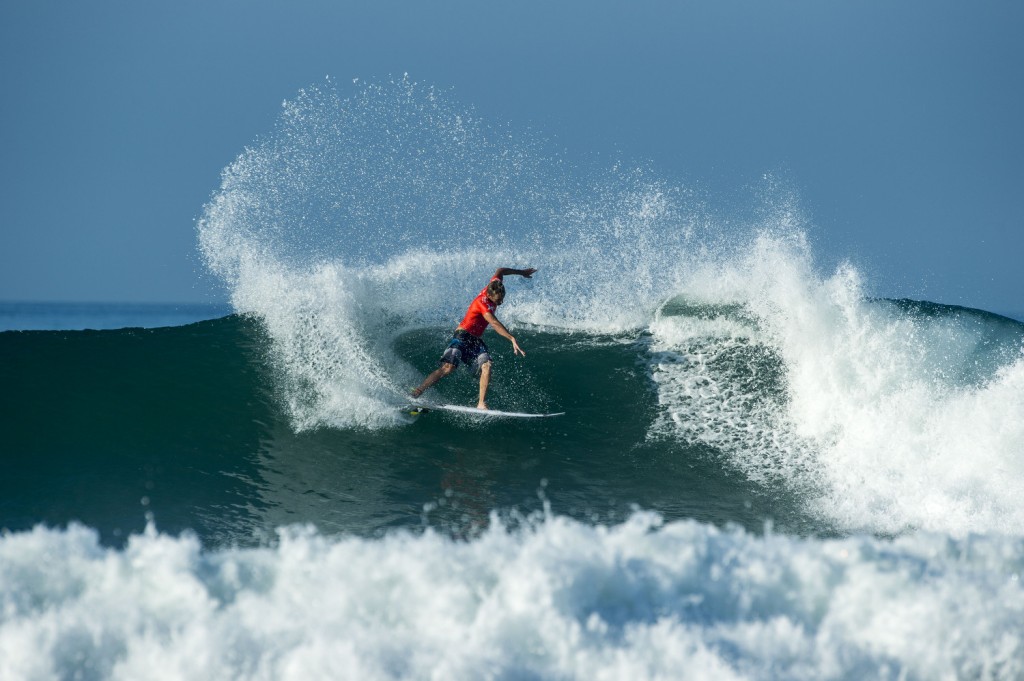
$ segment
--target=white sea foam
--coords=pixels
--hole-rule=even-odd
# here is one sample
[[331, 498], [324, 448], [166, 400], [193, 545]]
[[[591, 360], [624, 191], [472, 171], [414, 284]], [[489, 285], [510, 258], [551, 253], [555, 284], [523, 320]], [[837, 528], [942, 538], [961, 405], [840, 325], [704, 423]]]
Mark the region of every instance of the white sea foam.
[[916, 679], [961, 678], [1020, 679], [1024, 674], [1024, 541], [980, 535], [959, 541], [921, 533], [889, 541], [860, 536], [841, 540], [806, 540], [770, 534], [760, 537], [692, 522], [662, 523], [655, 514], [638, 513], [620, 526], [594, 527], [557, 516], [513, 532], [493, 518], [490, 529], [471, 541], [454, 541], [435, 534], [394, 533], [377, 540], [324, 536], [299, 528], [284, 530], [275, 548], [203, 551], [195, 538], [163, 536], [150, 528], [120, 551], [99, 546], [95, 532], [77, 525], [64, 530], [40, 528], [0, 537], [0, 677], [14, 681], [57, 678], [122, 679], [478, 679], [482, 678], [591, 679]]
[[808, 496], [809, 507], [841, 528], [894, 532], [916, 527], [962, 535], [972, 531], [1019, 533], [1024, 526], [1024, 361], [1020, 353], [1021, 327], [968, 311], [928, 314], [909, 312], [894, 304], [866, 299], [858, 272], [846, 265], [828, 278], [816, 275], [806, 244], [765, 233], [750, 248], [746, 257], [716, 264], [714, 275], [698, 274], [684, 289], [693, 300], [742, 307], [744, 315], [666, 316], [652, 324], [651, 366], [667, 419], [656, 427], [663, 431], [669, 423], [684, 437], [714, 445], [750, 477], [793, 486]]

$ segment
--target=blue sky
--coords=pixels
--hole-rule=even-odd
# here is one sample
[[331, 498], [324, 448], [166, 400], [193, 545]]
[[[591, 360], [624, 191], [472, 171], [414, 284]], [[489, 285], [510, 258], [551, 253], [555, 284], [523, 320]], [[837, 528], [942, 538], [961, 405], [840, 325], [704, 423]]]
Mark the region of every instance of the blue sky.
[[260, 135], [271, 131], [282, 101], [329, 75], [339, 83], [402, 75], [446, 89], [488, 121], [531, 129], [557, 141], [568, 155], [621, 157], [651, 164], [666, 180], [693, 183], [725, 197], [752, 184], [765, 172], [782, 172], [798, 191], [823, 267], [848, 257], [865, 272], [872, 294], [911, 297], [1014, 313], [1024, 312], [1024, 220], [1021, 216], [1024, 172], [1024, 4], [1017, 2], [778, 0], [525, 2], [347, 2], [219, 0], [57, 2], [0, 0], [0, 300], [207, 302], [222, 299], [196, 255], [194, 220], [219, 183], [219, 172]]

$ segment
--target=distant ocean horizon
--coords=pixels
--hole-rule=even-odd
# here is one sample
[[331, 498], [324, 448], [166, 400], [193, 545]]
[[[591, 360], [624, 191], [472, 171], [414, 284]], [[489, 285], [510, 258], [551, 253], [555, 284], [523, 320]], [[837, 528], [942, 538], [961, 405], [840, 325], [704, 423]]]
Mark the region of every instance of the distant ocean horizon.
[[[71, 330], [110, 330], [126, 328], [158, 328], [180, 326], [224, 317], [234, 313], [230, 303], [113, 302], [75, 301], [0, 301], [0, 331]], [[992, 310], [989, 312], [1024, 323], [1024, 311], [1010, 311]]]
[[222, 317], [231, 314], [232, 309], [229, 303], [103, 302], [33, 301], [0, 301], [0, 331], [31, 330], [108, 330], [126, 328], [156, 328], [178, 326]]

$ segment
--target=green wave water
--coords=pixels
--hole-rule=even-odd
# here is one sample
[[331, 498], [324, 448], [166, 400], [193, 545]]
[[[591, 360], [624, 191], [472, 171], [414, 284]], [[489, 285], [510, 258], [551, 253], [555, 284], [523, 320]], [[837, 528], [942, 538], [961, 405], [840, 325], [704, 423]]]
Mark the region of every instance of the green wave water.
[[[560, 334], [529, 332], [519, 335], [530, 351], [528, 363], [498, 348], [491, 404], [511, 409], [565, 409], [567, 416], [543, 422], [485, 421], [434, 412], [388, 429], [316, 429], [295, 433], [277, 395], [268, 339], [259, 322], [239, 315], [182, 327], [148, 330], [7, 332], [0, 335], [0, 407], [5, 415], [6, 472], [0, 483], [0, 527], [21, 531], [41, 522], [61, 526], [75, 520], [96, 528], [109, 543], [141, 530], [149, 513], [165, 531], [193, 530], [209, 545], [260, 543], [282, 524], [313, 523], [324, 531], [374, 536], [390, 528], [433, 526], [461, 535], [487, 525], [491, 510], [536, 510], [546, 498], [556, 511], [588, 522], [621, 520], [636, 506], [659, 511], [667, 518], [694, 518], [717, 524], [735, 523], [760, 531], [766, 518], [797, 531], [821, 530], [799, 512], [785, 491], [760, 488], [725, 468], [709, 448], [647, 438], [647, 430], [658, 409], [656, 394], [641, 362], [644, 338], [581, 339]], [[395, 348], [425, 372], [435, 366], [445, 333], [429, 329], [402, 335]], [[438, 398], [467, 404], [475, 398], [475, 378], [462, 370], [438, 388]]]

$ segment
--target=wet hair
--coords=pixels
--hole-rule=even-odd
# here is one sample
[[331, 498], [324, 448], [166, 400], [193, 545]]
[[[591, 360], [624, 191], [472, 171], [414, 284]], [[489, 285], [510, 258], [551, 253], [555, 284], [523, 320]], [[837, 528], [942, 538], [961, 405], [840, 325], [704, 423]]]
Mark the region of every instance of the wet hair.
[[487, 293], [496, 295], [500, 301], [505, 297], [505, 288], [502, 281], [498, 280], [493, 280], [488, 285], [486, 289]]

